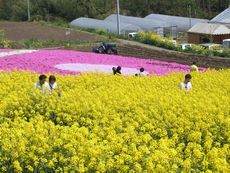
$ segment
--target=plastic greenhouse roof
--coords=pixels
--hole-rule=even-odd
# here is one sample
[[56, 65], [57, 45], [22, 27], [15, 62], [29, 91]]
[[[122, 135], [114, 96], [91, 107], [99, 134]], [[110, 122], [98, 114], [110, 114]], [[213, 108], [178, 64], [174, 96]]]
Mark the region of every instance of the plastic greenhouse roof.
[[230, 24], [230, 7], [226, 9], [221, 13], [212, 19], [211, 22], [213, 22], [226, 23]]
[[[120, 21], [123, 23], [127, 23], [132, 24], [138, 26], [144, 30], [148, 31], [152, 31], [154, 28], [161, 27], [169, 27], [170, 25], [171, 24], [167, 24], [167, 23], [160, 20], [152, 20], [138, 17], [134, 17], [128, 16], [120, 15]], [[105, 17], [105, 21], [113, 22], [117, 21], [117, 15], [115, 14], [113, 14], [111, 15], [106, 18]]]
[[[94, 19], [90, 18], [86, 18], [82, 17], [72, 21], [70, 24], [70, 26], [74, 27], [89, 28], [97, 29], [101, 29], [105, 30], [109, 32], [117, 33], [117, 22], [112, 22], [101, 20]], [[143, 30], [139, 27], [131, 24], [124, 23], [120, 23], [120, 29], [121, 33], [132, 32], [137, 32]]]
[[188, 32], [191, 33], [208, 34], [217, 35], [230, 34], [230, 29], [226, 26], [222, 24], [206, 23], [199, 23], [197, 24], [191, 28]]
[[[173, 16], [160, 14], [151, 14], [147, 16], [144, 18], [149, 19], [156, 20], [160, 20], [164, 22], [169, 23], [174, 26], [177, 26], [178, 30], [183, 31], [188, 31], [186, 30], [190, 29], [190, 18], [188, 17]], [[206, 19], [191, 18], [191, 27], [192, 27], [196, 24], [202, 22], [204, 23], [210, 21]]]

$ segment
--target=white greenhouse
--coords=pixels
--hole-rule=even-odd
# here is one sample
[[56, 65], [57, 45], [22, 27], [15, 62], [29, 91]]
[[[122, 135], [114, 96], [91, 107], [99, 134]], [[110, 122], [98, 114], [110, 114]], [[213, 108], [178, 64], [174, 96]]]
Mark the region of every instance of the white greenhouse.
[[[120, 15], [120, 21], [123, 23], [128, 23], [139, 27], [144, 31], [151, 31], [155, 32], [160, 35], [164, 35], [164, 28], [166, 27], [170, 27], [170, 25], [160, 20], [151, 20], [143, 18]], [[105, 21], [112, 22], [116, 22], [117, 20], [117, 16], [118, 15], [114, 14], [109, 16], [105, 19]]]
[[[72, 21], [70, 24], [71, 27], [87, 28], [96, 29], [100, 29], [108, 31], [108, 32], [117, 33], [117, 22], [112, 22], [101, 20], [94, 19], [90, 18], [86, 18], [82, 17]], [[120, 26], [120, 30], [121, 34], [127, 34], [131, 32], [138, 32], [143, 30], [139, 27], [131, 24], [123, 23], [121, 21]]]
[[187, 31], [196, 24], [199, 23], [206, 23], [209, 21], [205, 19], [192, 18], [186, 17], [174, 16], [159, 14], [151, 14], [145, 17], [146, 19], [157, 20], [161, 20], [163, 22], [170, 24], [172, 26], [173, 26], [177, 27], [178, 31], [184, 32]]

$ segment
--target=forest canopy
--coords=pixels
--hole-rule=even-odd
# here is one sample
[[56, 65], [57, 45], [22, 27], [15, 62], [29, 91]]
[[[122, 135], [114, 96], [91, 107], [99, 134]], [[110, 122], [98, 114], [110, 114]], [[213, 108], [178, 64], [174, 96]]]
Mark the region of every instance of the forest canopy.
[[[230, 0], [120, 0], [120, 4], [121, 14], [126, 15], [136, 16], [143, 17], [151, 13], [156, 13], [172, 15], [183, 16], [189, 16], [189, 8], [191, 8], [191, 16], [198, 18], [205, 18], [210, 19], [227, 8], [230, 4]], [[55, 20], [62, 19], [60, 20], [70, 21], [79, 17], [90, 17], [94, 18], [103, 19], [107, 16], [111, 14], [116, 12], [116, 0], [29, 0], [30, 4], [31, 20]], [[0, 0], [0, 20], [6, 20], [23, 21], [27, 20], [27, 0]]]

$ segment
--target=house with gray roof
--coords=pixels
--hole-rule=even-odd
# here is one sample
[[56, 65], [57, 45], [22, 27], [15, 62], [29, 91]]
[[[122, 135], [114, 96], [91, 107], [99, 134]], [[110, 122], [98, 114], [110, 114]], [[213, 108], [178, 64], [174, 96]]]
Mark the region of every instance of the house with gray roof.
[[191, 43], [215, 43], [222, 44], [224, 39], [230, 39], [230, 8], [228, 8], [215, 17], [207, 23], [198, 23], [188, 30], [188, 42]]

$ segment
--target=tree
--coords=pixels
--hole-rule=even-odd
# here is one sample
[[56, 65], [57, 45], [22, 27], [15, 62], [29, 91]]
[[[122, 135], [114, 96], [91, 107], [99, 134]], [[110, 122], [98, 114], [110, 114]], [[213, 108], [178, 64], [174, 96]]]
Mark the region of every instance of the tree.
[[[159, 13], [163, 14], [185, 16], [189, 16], [188, 11], [188, 4], [190, 4], [192, 8], [192, 17], [205, 18], [211, 18], [213, 17], [225, 9], [230, 4], [230, 0], [120, 0], [121, 14], [127, 15], [138, 16], [143, 17], [151, 13]], [[58, 19], [59, 18], [69, 21], [79, 17], [89, 17], [103, 19], [107, 16], [111, 14], [116, 12], [116, 0], [30, 0], [31, 16], [40, 16], [43, 20], [47, 20], [47, 15]], [[0, 0], [0, 19], [9, 20], [27, 20], [26, 0]]]

